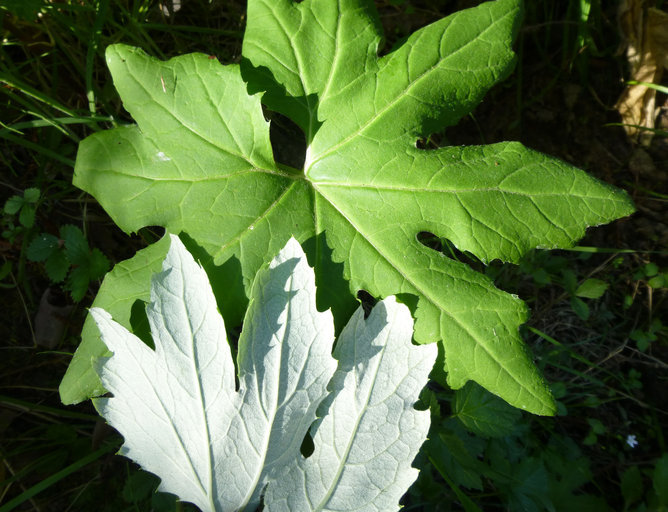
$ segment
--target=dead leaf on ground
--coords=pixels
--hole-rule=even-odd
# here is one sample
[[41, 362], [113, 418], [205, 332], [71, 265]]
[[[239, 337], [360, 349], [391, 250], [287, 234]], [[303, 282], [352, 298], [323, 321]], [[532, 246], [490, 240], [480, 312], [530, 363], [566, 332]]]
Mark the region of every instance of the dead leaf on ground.
[[[648, 0], [623, 0], [618, 11], [620, 28], [626, 40], [626, 53], [631, 69], [631, 80], [646, 83], [661, 84], [664, 68], [668, 66], [668, 13], [648, 6]], [[626, 125], [625, 129], [629, 137], [647, 146], [652, 138], [653, 132], [642, 128], [654, 128], [656, 116], [656, 91], [644, 85], [636, 84], [627, 87], [615, 105], [622, 117], [622, 122]]]
[[47, 288], [42, 295], [37, 313], [35, 319], [35, 339], [37, 344], [53, 350], [61, 340], [67, 327], [68, 319], [73, 309], [74, 305], [59, 304], [59, 298], [57, 293], [50, 288]]

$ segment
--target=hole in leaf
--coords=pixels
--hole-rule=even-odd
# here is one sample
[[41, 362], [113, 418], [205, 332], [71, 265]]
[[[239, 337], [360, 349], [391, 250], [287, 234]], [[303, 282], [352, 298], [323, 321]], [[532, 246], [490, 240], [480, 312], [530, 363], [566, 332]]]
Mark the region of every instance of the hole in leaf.
[[441, 238], [431, 233], [422, 231], [418, 233], [416, 237], [418, 241], [423, 245], [433, 250], [440, 252], [443, 250], [443, 246]]
[[451, 145], [448, 140], [444, 132], [443, 131], [439, 132], [433, 133], [430, 136], [424, 137], [419, 138], [416, 142], [416, 148], [424, 150], [430, 150], [437, 149], [442, 147]]
[[153, 244], [159, 240], [164, 236], [165, 232], [165, 228], [161, 226], [145, 226], [147, 227], [140, 228], [137, 232], [137, 236], [147, 245]]
[[[262, 97], [263, 111], [266, 119], [272, 121], [270, 128], [270, 136], [276, 161], [285, 165], [292, 166], [297, 169], [302, 169], [306, 150], [306, 137], [299, 127], [308, 126], [310, 141], [314, 137], [322, 123], [311, 117], [304, 107], [315, 108], [319, 102], [318, 96], [314, 93], [304, 96], [293, 96], [288, 94], [284, 86], [276, 80], [271, 70], [264, 66], [254, 67], [248, 59], [242, 58], [240, 64], [240, 68], [243, 80], [247, 83], [247, 90], [249, 95], [263, 93]], [[287, 126], [291, 127], [283, 137], [293, 146], [298, 140], [304, 151], [287, 151], [288, 157], [284, 156], [283, 141], [277, 138], [281, 130], [285, 131]], [[290, 112], [295, 117], [290, 120], [277, 112]], [[273, 133], [279, 127], [279, 133]], [[274, 122], [282, 126], [274, 126]], [[301, 158], [294, 156], [299, 154]]]
[[472, 254], [467, 251], [461, 251], [448, 239], [439, 237], [430, 232], [419, 232], [416, 238], [421, 244], [433, 250], [440, 252], [449, 258], [469, 266], [473, 271], [485, 273], [485, 265], [477, 258]]
[[300, 449], [301, 454], [306, 458], [312, 455], [314, 449], [314, 445], [313, 440], [309, 432], [307, 432], [302, 442]]
[[418, 298], [416, 295], [408, 293], [398, 293], [396, 295], [397, 301], [403, 304], [408, 308], [412, 315], [414, 319], [417, 308]]
[[378, 48], [378, 57], [381, 58], [387, 55], [400, 48], [407, 40], [409, 36], [401, 36], [397, 38], [397, 36], [391, 34], [389, 35], [386, 33], [384, 38], [382, 39]]
[[270, 119], [270, 139], [275, 159], [277, 163], [283, 164], [298, 169], [302, 169], [304, 165], [306, 150], [307, 149], [305, 136], [301, 129], [289, 118], [281, 114], [270, 111], [265, 111], [265, 115]]
[[368, 317], [371, 311], [378, 301], [374, 297], [364, 290], [359, 290], [357, 294], [357, 298], [360, 302], [364, 311], [364, 315], [365, 319]]

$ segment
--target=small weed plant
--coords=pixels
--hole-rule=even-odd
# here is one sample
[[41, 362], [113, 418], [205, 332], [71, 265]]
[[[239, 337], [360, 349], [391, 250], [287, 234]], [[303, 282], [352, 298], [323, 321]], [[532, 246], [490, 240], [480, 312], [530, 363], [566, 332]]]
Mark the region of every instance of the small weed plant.
[[89, 283], [103, 277], [109, 269], [109, 262], [99, 249], [91, 249], [81, 230], [74, 225], [63, 225], [59, 231], [60, 238], [46, 233], [38, 234], [27, 248], [27, 257], [30, 261], [43, 262], [45, 269], [50, 280], [55, 283], [65, 282], [64, 288], [70, 292], [73, 300], [79, 302], [89, 288]]

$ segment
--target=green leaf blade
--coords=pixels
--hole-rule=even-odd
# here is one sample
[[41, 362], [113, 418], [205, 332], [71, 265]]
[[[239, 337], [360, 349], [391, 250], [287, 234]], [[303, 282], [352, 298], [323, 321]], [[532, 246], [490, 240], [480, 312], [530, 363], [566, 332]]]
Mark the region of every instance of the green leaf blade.
[[90, 280], [94, 280], [102, 278], [106, 273], [109, 269], [110, 264], [108, 258], [98, 249], [96, 248], [91, 251], [90, 256], [88, 267], [88, 276]]
[[[117, 44], [109, 47], [106, 52], [106, 59], [117, 89], [123, 98], [123, 105], [137, 122], [145, 137], [165, 146], [160, 148], [164, 155], [156, 154], [156, 158], [164, 161], [173, 152], [180, 154], [187, 147], [191, 156], [195, 154], [203, 163], [188, 169], [190, 173], [197, 171], [201, 176], [218, 175], [222, 171], [228, 174], [249, 169], [275, 170], [268, 134], [268, 125], [262, 116], [258, 96], [250, 97], [240, 79], [238, 65], [225, 66], [203, 54], [191, 54], [177, 57], [165, 62], [150, 57], [138, 48]], [[226, 165], [212, 168], [205, 164], [220, 160], [223, 154]], [[232, 104], [234, 108], [221, 103], [221, 97]]]
[[377, 230], [382, 218], [383, 229], [390, 231], [402, 227], [409, 239], [423, 230], [451, 240], [460, 251], [469, 251], [486, 263], [494, 259], [516, 262], [530, 250], [537, 247], [550, 248], [571, 246], [584, 235], [586, 226], [601, 224], [633, 212], [633, 206], [627, 195], [595, 180], [573, 166], [528, 149], [517, 143], [502, 143], [479, 147], [450, 148], [428, 151], [407, 148], [402, 145], [388, 145], [361, 141], [354, 150], [335, 154], [319, 162], [308, 175], [320, 193], [347, 217], [352, 215], [365, 224], [360, 231]]
[[45, 260], [45, 269], [50, 279], [56, 283], [62, 282], [65, 278], [70, 267], [70, 264], [63, 250], [59, 250], [54, 252]]
[[[75, 183], [96, 196], [122, 229], [131, 232], [147, 225], [163, 225], [171, 232], [185, 232], [219, 265], [226, 280], [241, 279], [246, 294], [236, 296], [239, 303], [246, 301], [254, 273], [293, 235], [299, 242], [326, 240], [327, 249], [311, 254], [320, 280], [335, 289], [336, 277], [325, 269], [342, 262], [351, 293], [363, 289], [380, 298], [399, 293], [415, 310], [417, 342], [443, 342], [449, 384], [457, 389], [472, 379], [516, 406], [541, 414], [552, 414], [555, 405], [517, 332], [527, 315], [525, 306], [464, 266], [417, 243], [417, 233], [429, 231], [486, 262], [496, 259], [514, 262], [533, 247], [570, 247], [588, 228], [633, 212], [627, 195], [599, 183], [573, 167], [513, 143], [424, 151], [416, 148], [416, 139], [454, 123], [481, 100], [484, 93], [512, 70], [514, 55], [510, 47], [519, 25], [521, 1], [497, 0], [453, 15], [413, 34], [405, 44], [380, 59], [377, 55], [381, 31], [371, 0], [306, 0], [302, 2], [251, 0], [243, 54], [255, 68], [242, 75], [253, 82], [245, 86], [237, 66], [223, 66], [198, 54], [160, 62], [128, 47], [114, 46], [108, 53], [112, 74], [126, 106], [139, 125], [97, 134], [83, 141], [77, 160]], [[259, 97], [246, 92], [267, 90], [262, 99], [264, 105], [290, 116], [306, 132], [306, 163], [302, 173], [275, 165]]]
[[[197, 153], [181, 152], [182, 158], [173, 155], [164, 161], [157, 157], [159, 145], [153, 143], [135, 126], [101, 133], [99, 137], [91, 137], [85, 140], [80, 147], [75, 174], [75, 184], [95, 196], [124, 231], [133, 232], [147, 225], [162, 225], [174, 232], [186, 231], [211, 253], [220, 250], [220, 240], [231, 240], [252, 229], [259, 219], [265, 218], [277, 201], [295, 187], [295, 180], [275, 173], [262, 172], [247, 168], [236, 173], [218, 173], [226, 167], [223, 155], [219, 161], [194, 160]], [[205, 166], [210, 176], [198, 176], [200, 165]], [[108, 193], [110, 187], [116, 188], [113, 194]]]
[[271, 108], [293, 119], [304, 131], [308, 144], [312, 141], [322, 120], [319, 115], [320, 106], [339, 89], [356, 78], [374, 63], [378, 47], [382, 38], [382, 28], [373, 4], [366, 0], [343, 0], [339, 2], [324, 0], [313, 0], [297, 3], [290, 0], [251, 0], [248, 4], [248, 21], [243, 43], [243, 54], [257, 69], [250, 73], [262, 76], [262, 70], [271, 75], [271, 79], [259, 79], [268, 91], [262, 100]]
[[19, 221], [21, 225], [27, 228], [30, 228], [34, 225], [36, 212], [34, 204], [24, 202], [20, 210], [19, 217]]
[[90, 249], [88, 243], [81, 230], [77, 227], [73, 225], [65, 225], [60, 228], [60, 235], [63, 241], [65, 254], [69, 262], [74, 265], [81, 266], [87, 265], [90, 257]]
[[89, 283], [89, 278], [87, 266], [77, 266], [72, 269], [67, 277], [64, 288], [71, 292], [70, 293], [72, 298], [75, 302], [80, 302], [87, 292]]
[[28, 203], [37, 203], [41, 194], [40, 190], [37, 188], [28, 188], [24, 190], [24, 200]]
[[[132, 330], [133, 305], [149, 301], [150, 291], [149, 285], [151, 275], [159, 271], [169, 246], [169, 238], [165, 237], [156, 243], [140, 251], [129, 260], [119, 263], [106, 275], [92, 306], [103, 309], [112, 315], [115, 321], [127, 329]], [[92, 364], [94, 360], [110, 354], [102, 341], [92, 316], [87, 315], [81, 336], [83, 341], [77, 349], [59, 387], [61, 401], [65, 404], [75, 404], [93, 397], [100, 396], [106, 392]]]
[[33, 239], [33, 240], [28, 247], [26, 253], [27, 258], [31, 261], [46, 261], [59, 247], [59, 239], [53, 235], [42, 233]]
[[116, 44], [107, 50], [107, 59], [117, 87], [138, 125], [119, 128], [88, 137], [80, 146], [73, 183], [95, 196], [123, 230], [129, 233], [150, 225], [162, 225], [172, 232], [185, 231], [219, 263], [236, 256], [240, 261], [247, 291], [254, 276], [269, 254], [276, 253], [292, 235], [302, 241], [313, 235], [313, 222], [309, 214], [311, 193], [301, 180], [279, 168], [274, 162], [269, 139], [269, 131], [257, 96], [248, 96], [237, 66], [223, 66], [204, 55], [189, 55], [162, 62], [146, 55], [141, 50]]
[[515, 0], [501, 0], [458, 12], [417, 31], [400, 47], [382, 58], [367, 64], [364, 75], [351, 77], [350, 83], [337, 83], [334, 90], [340, 91], [322, 105], [319, 110], [323, 119], [331, 121], [323, 124], [313, 142], [309, 155], [313, 163], [329, 154], [341, 151], [343, 147], [361, 139], [388, 142], [400, 140], [414, 145], [416, 139], [455, 124], [465, 114], [471, 111], [493, 85], [508, 75], [513, 68], [515, 59], [511, 44], [519, 25], [520, 4]]
[[364, 289], [380, 297], [395, 293], [409, 293], [419, 297], [416, 319], [416, 339], [421, 342], [444, 340], [449, 385], [456, 389], [472, 379], [516, 406], [540, 414], [553, 414], [554, 406], [549, 390], [532, 364], [518, 334], [519, 326], [526, 321], [526, 311], [520, 301], [495, 289], [491, 282], [478, 278], [464, 266], [440, 257], [415, 241], [417, 233], [427, 231], [451, 240], [460, 250], [470, 251], [485, 262], [496, 258], [514, 262], [534, 247], [571, 247], [584, 233], [585, 226], [602, 223], [632, 212], [631, 202], [624, 193], [616, 193], [573, 167], [527, 149], [515, 142], [476, 148], [446, 148], [434, 151], [395, 149], [362, 140], [359, 151], [337, 153], [317, 163], [309, 177], [324, 200], [320, 201], [325, 229], [336, 259], [345, 263], [352, 290]]
[[589, 278], [579, 285], [574, 294], [578, 297], [582, 297], [592, 299], [597, 299], [601, 297], [605, 292], [610, 285], [604, 281], [594, 278]]
[[25, 203], [25, 199], [21, 196], [17, 195], [14, 195], [9, 198], [5, 202], [3, 210], [5, 214], [13, 215], [17, 213], [22, 208]]

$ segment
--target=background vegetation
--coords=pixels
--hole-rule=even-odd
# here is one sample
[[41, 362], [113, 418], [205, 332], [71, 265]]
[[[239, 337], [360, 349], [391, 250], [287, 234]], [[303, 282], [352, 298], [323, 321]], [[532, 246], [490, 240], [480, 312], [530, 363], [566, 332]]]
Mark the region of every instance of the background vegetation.
[[[421, 142], [426, 146], [520, 140], [528, 146], [559, 157], [632, 194], [639, 211], [630, 218], [593, 230], [573, 251], [535, 251], [518, 266], [494, 263], [486, 267], [442, 241], [425, 236], [425, 243], [439, 247], [492, 276], [499, 287], [517, 294], [531, 305], [532, 316], [523, 333], [558, 400], [558, 417], [543, 419], [514, 410], [472, 384], [457, 392], [430, 385], [423, 398], [433, 412], [433, 434], [417, 460], [422, 474], [404, 500], [406, 511], [484, 510], [668, 510], [668, 450], [663, 436], [668, 424], [666, 294], [668, 287], [668, 220], [665, 207], [668, 196], [668, 109], [661, 109], [653, 142], [645, 147], [628, 140], [614, 106], [629, 75], [616, 18], [619, 2], [596, 0], [530, 0], [517, 47], [520, 63], [511, 78], [493, 90], [477, 110], [458, 126]], [[194, 50], [216, 56], [222, 63], [239, 62], [246, 4], [241, 0], [187, 0], [177, 3], [148, 0], [1, 0], [0, 5], [0, 193], [0, 289], [0, 510], [75, 511], [190, 510], [167, 495], [152, 493], [158, 481], [115, 453], [122, 438], [100, 421], [90, 403], [64, 408], [56, 390], [79, 339], [82, 323], [102, 276], [109, 268], [160, 236], [159, 229], [146, 229], [131, 237], [119, 231], [94, 200], [70, 185], [77, 145], [89, 133], [132, 120], [123, 110], [104, 63], [103, 50], [115, 41], [135, 45], [162, 59]], [[376, 1], [387, 36], [386, 50], [414, 30], [453, 11], [480, 3], [474, 0], [383, 0]], [[275, 117], [272, 135], [278, 147], [300, 139], [287, 120]], [[647, 5], [662, 8], [662, 1], [647, 1]]]

